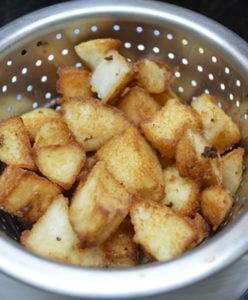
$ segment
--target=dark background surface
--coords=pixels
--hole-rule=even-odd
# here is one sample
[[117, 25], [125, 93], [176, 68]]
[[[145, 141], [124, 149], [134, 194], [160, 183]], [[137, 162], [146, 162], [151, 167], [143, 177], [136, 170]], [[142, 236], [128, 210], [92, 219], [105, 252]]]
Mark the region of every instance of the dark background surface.
[[[185, 7], [198, 12], [215, 20], [227, 27], [248, 41], [248, 1], [244, 0], [170, 0], [166, 1], [163, 1]], [[27, 13], [38, 9], [47, 6], [58, 3], [65, 2], [60, 0], [1, 0], [0, 5], [0, 26], [2, 26], [10, 21]], [[123, 0], [115, 0], [118, 1], [125, 1]]]

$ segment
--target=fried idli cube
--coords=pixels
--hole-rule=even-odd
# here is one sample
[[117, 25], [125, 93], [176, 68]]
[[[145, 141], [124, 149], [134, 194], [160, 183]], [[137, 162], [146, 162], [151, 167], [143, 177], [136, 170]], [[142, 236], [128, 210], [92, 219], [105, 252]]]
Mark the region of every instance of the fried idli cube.
[[93, 168], [85, 180], [80, 182], [72, 197], [69, 212], [70, 220], [73, 228], [80, 240], [83, 247], [91, 247], [99, 245], [106, 241], [110, 236], [118, 227], [125, 218], [128, 212], [130, 195], [112, 175], [107, 171], [104, 162], [99, 161]]
[[12, 117], [0, 122], [0, 161], [1, 161], [8, 165], [13, 165], [19, 167], [26, 168], [32, 170], [36, 169], [31, 152], [31, 146], [30, 141], [27, 130], [26, 130], [22, 120], [20, 117]]
[[69, 97], [67, 98], [76, 97], [82, 97], [93, 96], [93, 92], [91, 90], [90, 81], [91, 77], [91, 73], [86, 69], [85, 68], [69, 67], [62, 67], [64, 68], [59, 68], [57, 73], [58, 73], [59, 78], [56, 84], [56, 89], [58, 93], [62, 95], [62, 97]]
[[72, 142], [73, 143], [62, 145], [50, 145], [35, 149], [35, 161], [37, 165], [40, 172], [49, 179], [53, 182], [56, 183], [62, 187], [67, 190], [71, 188], [85, 162], [86, 158], [85, 152], [79, 144]]
[[120, 133], [126, 128], [130, 125], [129, 121], [125, 118], [123, 114], [115, 108], [109, 105], [105, 105], [99, 101], [93, 98], [75, 98], [68, 101], [62, 99], [61, 108], [63, 117], [69, 128], [72, 132], [77, 142], [81, 144], [86, 152], [91, 151], [95, 151], [99, 149], [106, 141], [115, 135]]
[[232, 196], [234, 196], [237, 191], [242, 179], [243, 170], [244, 166], [243, 162], [244, 154], [244, 149], [242, 148], [237, 148], [226, 154], [221, 158], [221, 169], [223, 184], [228, 191], [229, 191]]
[[165, 196], [161, 203], [170, 207], [174, 211], [183, 216], [194, 216], [200, 205], [199, 202], [199, 197], [200, 187], [198, 182], [187, 177], [180, 176], [179, 172], [175, 165], [170, 166], [163, 170], [165, 183]]
[[140, 257], [139, 256], [139, 246], [133, 241], [134, 231], [133, 226], [131, 223], [129, 218], [125, 218], [116, 231], [112, 234], [102, 246], [102, 248], [106, 256], [106, 260], [108, 261], [108, 267], [115, 268], [125, 267], [129, 267], [134, 266], [139, 264]]
[[99, 160], [103, 160], [105, 163], [108, 170], [127, 190], [127, 191], [133, 195], [159, 201], [164, 197], [164, 181], [162, 169], [157, 156], [155, 152], [152, 148], [142, 136], [136, 128], [130, 127], [120, 134], [114, 137], [103, 145], [96, 154]]
[[226, 188], [220, 185], [212, 185], [202, 191], [200, 198], [201, 212], [203, 216], [208, 222], [211, 226], [214, 231], [221, 225], [226, 218], [230, 212], [233, 204], [233, 199], [232, 197], [226, 189]]
[[65, 145], [75, 140], [74, 139], [74, 138], [66, 123], [61, 119], [54, 119], [50, 121], [49, 121], [40, 127], [39, 131], [37, 133], [35, 138], [35, 142], [33, 146], [35, 148], [40, 148], [45, 146], [58, 145]]
[[220, 171], [218, 168], [219, 154], [216, 148], [211, 146], [203, 136], [201, 132], [188, 128], [184, 133], [182, 137], [179, 141], [176, 150], [176, 164], [178, 169], [181, 176], [185, 177], [189, 177], [196, 180], [201, 183], [209, 182], [213, 182], [217, 183], [221, 180], [220, 175], [221, 177]]
[[38, 108], [28, 112], [22, 115], [21, 117], [25, 126], [25, 127], [29, 134], [30, 138], [33, 141], [35, 139], [36, 135], [39, 130], [41, 126], [52, 120], [56, 119], [57, 120], [61, 118], [61, 114], [53, 109], [42, 107], [43, 108]]
[[104, 57], [108, 51], [113, 50], [118, 50], [120, 47], [122, 43], [121, 41], [117, 39], [107, 38], [100, 38], [98, 39], [94, 39], [84, 42], [81, 43], [75, 46], [75, 50], [77, 54], [88, 67], [92, 70], [96, 68], [96, 67], [99, 63]]
[[130, 212], [131, 222], [133, 223], [135, 232], [134, 241], [139, 244], [150, 254], [159, 261], [164, 261], [172, 259], [182, 254], [190, 248], [197, 238], [197, 234], [191, 226], [186, 220], [175, 213], [169, 208], [157, 202], [149, 200], [137, 200], [132, 202]]
[[177, 144], [183, 134], [186, 127], [190, 127], [198, 129], [202, 128], [201, 127], [201, 122], [199, 116], [189, 106], [182, 104], [179, 100], [175, 99], [169, 99], [165, 105], [148, 121], [141, 124], [141, 128], [145, 136], [151, 143], [156, 149], [158, 149], [162, 156], [169, 160], [174, 159]]
[[50, 204], [53, 198], [59, 194], [62, 190], [57, 185], [51, 182], [47, 179], [43, 177], [39, 176], [33, 172], [26, 170], [13, 166], [8, 166], [4, 171], [0, 177], [0, 205], [1, 209], [10, 213], [10, 214], [18, 216], [31, 223], [35, 222], [46, 210]]
[[147, 91], [142, 88], [141, 88], [137, 86], [130, 88], [130, 90], [121, 97], [116, 106], [118, 108], [125, 113], [132, 122], [137, 126], [142, 122], [148, 120], [160, 109], [160, 105], [153, 99]]
[[200, 115], [203, 126], [204, 135], [208, 142], [214, 146], [222, 153], [237, 143], [238, 143], [241, 137], [239, 128], [225, 112], [217, 105], [216, 100], [213, 96], [207, 94], [203, 94], [194, 100], [190, 103], [194, 110]]
[[150, 93], [158, 94], [163, 92], [168, 88], [172, 81], [173, 77], [171, 72], [169, 68], [164, 62], [151, 60], [149, 59], [143, 59], [136, 62], [136, 66], [138, 70], [136, 76], [137, 81], [140, 86], [144, 88]]
[[107, 52], [105, 57], [99, 62], [95, 69], [92, 73], [91, 80], [91, 87], [92, 91], [96, 93], [99, 99], [101, 99], [104, 103], [108, 102], [118, 96], [124, 89], [131, 79], [133, 79], [135, 71], [134, 66], [124, 57], [119, 53], [115, 49]]

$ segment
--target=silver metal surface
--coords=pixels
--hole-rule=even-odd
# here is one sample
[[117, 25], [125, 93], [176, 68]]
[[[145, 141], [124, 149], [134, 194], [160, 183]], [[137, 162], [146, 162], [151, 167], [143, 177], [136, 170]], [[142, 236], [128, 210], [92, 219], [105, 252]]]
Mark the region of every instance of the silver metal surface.
[[[157, 2], [128, 0], [123, 3], [113, 1], [75, 1], [54, 6], [23, 17], [0, 30], [0, 118], [20, 113], [44, 105], [51, 105], [56, 97], [55, 85], [57, 77], [56, 72], [58, 66], [71, 65], [81, 65], [73, 50], [74, 45], [84, 40], [102, 37], [120, 38], [123, 42], [122, 53], [133, 60], [143, 57], [166, 60], [175, 71], [175, 90], [187, 101], [203, 92], [214, 94], [223, 108], [239, 123], [244, 139], [248, 136], [248, 47], [244, 41], [220, 25], [200, 15], [178, 7]], [[196, 249], [170, 262], [137, 267], [126, 270], [95, 270], [59, 264], [36, 256], [23, 249], [17, 242], [20, 231], [19, 224], [5, 215], [1, 215], [0, 252], [0, 267], [3, 272], [32, 285], [59, 293], [75, 296], [112, 298], [146, 296], [175, 290], [205, 278], [229, 265], [243, 255], [248, 249], [248, 202], [247, 171], [245, 171], [242, 185], [239, 190], [234, 208], [228, 224], [213, 237]]]

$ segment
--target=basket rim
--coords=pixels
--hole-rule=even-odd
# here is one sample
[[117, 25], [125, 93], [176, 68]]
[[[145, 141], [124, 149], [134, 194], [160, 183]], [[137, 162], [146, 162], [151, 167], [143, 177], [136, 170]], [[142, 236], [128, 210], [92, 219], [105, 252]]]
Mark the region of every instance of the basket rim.
[[[211, 275], [229, 265], [243, 255], [248, 249], [248, 236], [241, 235], [248, 226], [248, 219], [244, 212], [240, 218], [221, 232], [207, 243], [176, 259], [165, 263], [158, 263], [147, 266], [141, 266], [124, 270], [96, 270], [60, 264], [38, 257], [24, 249], [2, 233], [0, 233], [0, 267], [2, 271], [11, 276], [34, 286], [58, 293], [76, 296], [82, 296], [90, 298], [120, 298], [148, 296], [171, 291], [192, 284]], [[218, 47], [225, 47], [229, 56], [233, 58], [233, 63], [237, 64], [241, 75], [248, 77], [248, 44], [237, 35], [218, 23], [190, 10], [169, 4], [147, 0], [126, 0], [124, 4], [111, 0], [102, 1], [98, 0], [79, 1], [67, 2], [55, 5], [33, 12], [10, 23], [0, 29], [0, 52], [4, 52], [12, 48], [14, 43], [46, 26], [54, 25], [63, 20], [69, 20], [75, 17], [118, 13], [122, 15], [130, 14], [130, 18], [137, 15], [160, 21], [172, 21], [176, 24], [185, 26], [196, 33], [200, 32]], [[197, 24], [192, 20], [197, 19]]]

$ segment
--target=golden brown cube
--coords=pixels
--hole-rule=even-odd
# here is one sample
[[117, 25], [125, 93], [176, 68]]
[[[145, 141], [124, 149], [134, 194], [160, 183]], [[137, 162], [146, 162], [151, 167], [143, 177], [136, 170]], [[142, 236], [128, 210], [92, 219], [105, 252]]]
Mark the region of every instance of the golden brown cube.
[[104, 252], [100, 246], [96, 247], [84, 248], [76, 249], [76, 251], [72, 252], [73, 256], [70, 253], [70, 259], [73, 264], [77, 264], [81, 266], [95, 268], [104, 268], [108, 267], [108, 262], [105, 256]]
[[215, 101], [215, 98], [207, 94], [203, 94], [195, 99], [191, 104], [193, 108], [197, 111], [201, 118], [203, 126], [204, 134], [205, 137], [208, 141], [212, 145], [217, 147], [220, 153], [222, 153], [232, 146], [239, 142], [240, 138], [240, 132], [238, 126], [232, 121], [231, 117], [226, 114], [221, 108], [219, 108]]
[[53, 182], [61, 186], [65, 189], [70, 189], [77, 177], [79, 173], [85, 162], [86, 158], [85, 153], [81, 146], [76, 143], [71, 143], [64, 145], [55, 145], [47, 146], [35, 149], [35, 161], [41, 173]]
[[179, 97], [172, 89], [172, 88], [169, 87], [167, 88], [161, 93], [157, 94], [153, 94], [151, 95], [155, 101], [161, 105], [162, 106], [164, 106], [166, 104], [168, 100], [173, 98], [175, 99], [179, 99], [177, 100], [181, 101]]
[[101, 39], [96, 39], [83, 42], [75, 46], [75, 50], [77, 54], [90, 69], [95, 69], [95, 68], [104, 57], [109, 50], [118, 50], [122, 44], [120, 40], [108, 38], [103, 38]]
[[66, 123], [61, 119], [55, 119], [50, 121], [49, 121], [43, 125], [41, 127], [37, 133], [35, 139], [34, 148], [38, 148], [46, 146], [57, 145], [64, 145], [69, 143], [73, 141], [75, 139], [74, 138]]
[[5, 120], [0, 123], [0, 161], [1, 161], [8, 165], [14, 165], [18, 167], [21, 167], [33, 170], [37, 169], [36, 168], [31, 153], [31, 146], [29, 138], [28, 133], [25, 128], [22, 119], [19, 117], [12, 117]]
[[150, 120], [140, 125], [146, 137], [151, 143], [152, 145], [160, 151], [161, 155], [170, 160], [174, 158], [177, 144], [179, 140], [183, 134], [184, 130], [187, 126], [198, 129], [201, 128], [201, 123], [200, 119], [197, 114], [190, 107], [183, 104], [177, 99], [169, 99], [165, 106], [160, 109]]
[[98, 162], [93, 168], [87, 177], [85, 181], [81, 181], [74, 194], [73, 195], [69, 213], [71, 223], [81, 242], [81, 245], [85, 247], [91, 246], [90, 247], [102, 244], [118, 227], [125, 218], [128, 212], [129, 204], [129, 199], [130, 197], [126, 190], [122, 187], [106, 169], [104, 162]]
[[76, 97], [82, 97], [93, 96], [93, 92], [91, 90], [90, 82], [91, 74], [89, 71], [83, 68], [69, 67], [65, 67], [63, 68], [59, 68], [58, 71], [59, 78], [57, 82], [56, 87], [57, 92], [61, 94], [63, 98], [64, 97], [69, 97], [67, 98]]
[[22, 233], [21, 239], [21, 243], [29, 250], [35, 253], [48, 258], [53, 259], [64, 262], [70, 262], [70, 255], [74, 248], [79, 246], [79, 241], [76, 235], [73, 231], [69, 221], [68, 214], [68, 201], [60, 194], [51, 204], [44, 215], [34, 224], [31, 230], [27, 230]]
[[158, 94], [164, 92], [168, 87], [171, 83], [173, 77], [171, 72], [168, 67], [164, 62], [160, 62], [147, 59], [142, 59], [136, 63], [138, 70], [136, 77], [139, 85], [144, 88], [150, 93]]
[[209, 144], [200, 132], [191, 129], [187, 129], [178, 143], [176, 151], [176, 162], [180, 175], [183, 176], [192, 178], [202, 183], [212, 180], [216, 179], [217, 182], [219, 178], [215, 178], [216, 174], [216, 166], [218, 166], [219, 155], [217, 149]]
[[54, 119], [56, 119], [56, 120], [61, 118], [61, 114], [58, 112], [52, 109], [48, 108], [38, 108], [36, 109], [26, 113], [21, 116], [22, 119], [26, 129], [28, 132], [31, 139], [31, 140], [35, 140], [36, 135], [39, 130], [41, 126]]
[[2, 209], [14, 215], [21, 217], [30, 222], [34, 222], [44, 213], [54, 197], [58, 195], [62, 191], [59, 187], [43, 177], [41, 177], [30, 171], [19, 168], [12, 166], [8, 166], [4, 171], [0, 178], [0, 205]]
[[120, 94], [130, 80], [133, 79], [134, 73], [134, 68], [132, 64], [124, 57], [115, 50], [112, 50], [107, 52], [104, 58], [100, 60], [100, 61], [93, 72], [91, 78], [91, 87], [92, 91], [97, 93], [98, 98], [105, 102], [105, 103], [113, 99]]
[[154, 200], [162, 200], [164, 193], [164, 180], [161, 166], [155, 152], [138, 131], [137, 129], [130, 127], [122, 134], [114, 137], [102, 146], [97, 153], [97, 157], [105, 162], [108, 170], [127, 190], [131, 194]]
[[142, 88], [138, 87], [133, 87], [125, 94], [121, 98], [117, 103], [117, 107], [126, 114], [131, 121], [137, 126], [142, 122], [148, 120], [160, 109], [160, 105], [151, 97], [149, 93]]
[[207, 188], [201, 193], [200, 201], [201, 205], [201, 212], [204, 217], [212, 227], [213, 230], [216, 230], [219, 226], [225, 219], [229, 213], [231, 209], [233, 203], [233, 199], [226, 189], [222, 186], [218, 185], [214, 185]]
[[199, 207], [199, 184], [195, 181], [190, 178], [185, 177], [181, 177], [178, 170], [175, 166], [170, 166], [163, 170], [164, 174], [165, 186], [165, 196], [161, 203], [169, 207], [174, 211], [179, 214], [183, 216], [194, 216]]
[[114, 268], [127, 267], [136, 266], [139, 262], [139, 246], [133, 242], [134, 230], [129, 218], [126, 218], [120, 225], [119, 227], [109, 238], [102, 246], [103, 252], [105, 253], [106, 259], [108, 262], [108, 267]]
[[105, 267], [106, 265], [104, 252], [99, 248], [94, 248], [82, 249], [80, 246], [80, 242], [72, 228], [69, 220], [68, 211], [68, 200], [61, 195], [58, 195], [50, 205], [45, 213], [33, 226], [31, 230], [24, 231], [21, 236], [21, 243], [29, 250], [41, 256], [62, 262], [91, 267]]
[[133, 223], [135, 232], [134, 241], [143, 246], [145, 250], [159, 261], [165, 261], [176, 257], [182, 254], [191, 247], [192, 243], [196, 242], [197, 236], [191, 225], [183, 218], [177, 215], [169, 208], [157, 202], [149, 200], [137, 200], [132, 202], [130, 210], [131, 222]]
[[242, 148], [237, 148], [223, 156], [221, 159], [221, 169], [223, 184], [228, 191], [229, 191], [232, 196], [234, 196], [236, 192], [237, 191], [241, 181], [243, 172], [243, 165], [244, 149]]
[[62, 113], [65, 121], [79, 143], [82, 145], [86, 152], [89, 151], [95, 151], [99, 149], [106, 141], [115, 135], [120, 133], [131, 124], [128, 121], [118, 110], [113, 107], [103, 104], [99, 101], [93, 98], [79, 98], [77, 99], [72, 99], [69, 101], [62, 101], [61, 108], [62, 106]]
[[194, 217], [192, 218], [188, 218], [190, 217], [185, 218], [189, 223], [195, 231], [198, 237], [196, 241], [192, 244], [192, 248], [200, 244], [205, 238], [209, 236], [210, 230], [210, 228], [208, 224], [205, 219], [204, 219], [200, 213], [196, 213]]

